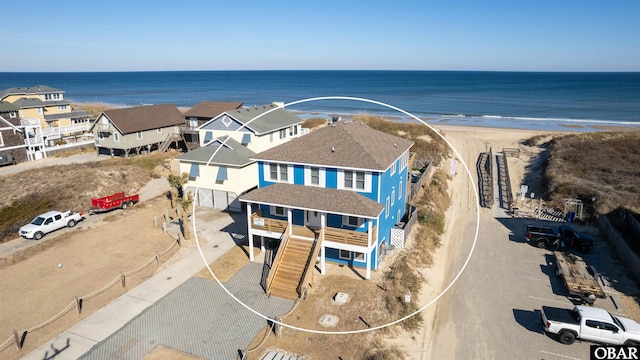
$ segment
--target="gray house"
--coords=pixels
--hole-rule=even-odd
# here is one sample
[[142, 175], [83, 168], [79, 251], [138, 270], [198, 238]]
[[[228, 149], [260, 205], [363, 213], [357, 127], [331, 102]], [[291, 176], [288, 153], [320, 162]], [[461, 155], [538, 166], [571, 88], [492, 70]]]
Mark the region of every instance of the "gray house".
[[180, 126], [185, 123], [183, 114], [172, 104], [158, 104], [160, 105], [141, 106], [128, 108], [105, 110], [100, 114], [90, 130], [94, 134], [96, 147], [98, 154], [108, 154], [112, 156], [126, 156], [159, 150], [164, 152], [172, 145], [185, 144], [180, 134]]

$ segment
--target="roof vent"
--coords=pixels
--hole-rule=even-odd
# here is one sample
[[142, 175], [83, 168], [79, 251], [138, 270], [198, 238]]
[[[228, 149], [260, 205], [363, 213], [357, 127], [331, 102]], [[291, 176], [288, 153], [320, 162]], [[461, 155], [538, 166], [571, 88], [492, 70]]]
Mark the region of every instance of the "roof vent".
[[397, 148], [397, 144], [395, 142], [393, 146], [395, 147], [393, 148]]
[[331, 147], [331, 151], [332, 153], [335, 152], [335, 148], [333, 147]]

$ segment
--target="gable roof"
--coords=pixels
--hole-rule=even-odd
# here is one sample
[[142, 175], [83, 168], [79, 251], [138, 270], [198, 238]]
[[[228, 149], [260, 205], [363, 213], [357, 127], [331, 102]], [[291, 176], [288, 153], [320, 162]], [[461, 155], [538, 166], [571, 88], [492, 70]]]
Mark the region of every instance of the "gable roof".
[[255, 156], [255, 160], [273, 161], [298, 164], [310, 164], [337, 167], [365, 169], [384, 171], [399, 157], [412, 146], [413, 142], [397, 136], [373, 129], [361, 121], [340, 121], [333, 124], [311, 132], [304, 136], [296, 138], [260, 153]]
[[[176, 159], [187, 162], [216, 165], [242, 167], [254, 162], [251, 158], [255, 153], [232, 138], [225, 136], [214, 140], [207, 145], [177, 156]], [[218, 150], [213, 159], [211, 156]], [[226, 143], [223, 143], [226, 139]]]
[[58, 93], [64, 93], [64, 91], [44, 85], [37, 85], [33, 87], [15, 87], [6, 89], [0, 92], [0, 100], [10, 95], [16, 95], [25, 94], [23, 95], [32, 94], [42, 94], [55, 92]]
[[[105, 110], [102, 112], [122, 134], [126, 134], [178, 125], [182, 125], [184, 122], [183, 114], [172, 104], [160, 104], [156, 105], [151, 105], [126, 108]], [[93, 128], [97, 122], [91, 127]]]
[[234, 110], [239, 108], [244, 104], [241, 102], [208, 102], [204, 101], [197, 104], [184, 113], [185, 117], [213, 118], [221, 114], [226, 111]]
[[274, 104], [263, 105], [251, 107], [245, 107], [235, 110], [227, 111], [199, 127], [201, 129], [206, 129], [209, 124], [227, 115], [254, 132], [258, 135], [266, 134], [274, 131], [292, 126], [303, 122], [304, 120], [286, 110], [282, 107]]
[[240, 197], [240, 201], [293, 208], [335, 213], [336, 214], [362, 216], [370, 218], [376, 218], [384, 209], [383, 205], [353, 191], [282, 183], [277, 183], [264, 187], [255, 189]]

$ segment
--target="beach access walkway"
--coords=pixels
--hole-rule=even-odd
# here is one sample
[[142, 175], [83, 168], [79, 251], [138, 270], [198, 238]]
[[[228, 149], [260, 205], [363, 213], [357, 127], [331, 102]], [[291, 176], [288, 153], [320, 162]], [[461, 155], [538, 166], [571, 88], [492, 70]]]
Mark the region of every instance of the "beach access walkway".
[[[87, 359], [140, 359], [157, 346], [161, 345], [207, 359], [235, 359], [240, 351], [244, 351], [267, 323], [266, 319], [253, 313], [235, 300], [213, 279], [194, 277], [205, 265], [197, 248], [181, 259], [168, 267], [22, 358], [31, 360], [54, 359], [58, 360]], [[270, 318], [282, 315], [291, 309], [294, 302], [274, 297], [268, 298], [259, 283], [262, 266], [258, 261], [246, 265], [225, 284], [226, 288], [247, 306]], [[199, 238], [204, 257], [209, 264], [236, 245], [236, 237], [246, 229], [246, 216], [223, 216], [204, 225], [202, 219], [198, 219], [198, 229], [205, 235]]]

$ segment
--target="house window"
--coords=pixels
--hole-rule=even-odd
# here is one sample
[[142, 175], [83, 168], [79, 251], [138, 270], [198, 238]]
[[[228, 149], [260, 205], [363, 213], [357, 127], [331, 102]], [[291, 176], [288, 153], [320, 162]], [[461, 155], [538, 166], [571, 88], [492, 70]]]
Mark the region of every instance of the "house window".
[[189, 175], [189, 180], [196, 180], [199, 175], [199, 164], [191, 164]]
[[143, 132], [138, 131], [136, 135], [137, 137], [137, 139], [141, 139], [143, 138], [142, 133]]
[[401, 220], [401, 210], [399, 210], [397, 211], [396, 224], [399, 224]]
[[358, 252], [354, 252], [354, 260], [361, 262], [364, 262], [365, 260], [365, 254], [363, 253]]
[[231, 125], [232, 121], [228, 116], [224, 116], [226, 117], [223, 117], [222, 122], [225, 126], [225, 127], [229, 127]]
[[392, 190], [391, 199], [391, 205], [393, 206], [395, 202], [395, 190]]
[[225, 180], [229, 179], [227, 174], [228, 170], [227, 167], [223, 166], [220, 166], [218, 170], [218, 173], [216, 179], [216, 183], [219, 184], [223, 184]]
[[278, 216], [282, 216], [282, 217], [286, 216], [286, 212], [284, 207], [276, 206], [270, 206], [270, 210], [271, 214]]
[[306, 166], [304, 170], [304, 177], [305, 175], [304, 184], [307, 185], [314, 186], [325, 187], [325, 169], [323, 168]]
[[345, 170], [338, 173], [338, 180], [339, 188], [343, 189], [347, 189], [363, 191], [371, 191], [371, 174], [363, 171], [357, 171]]
[[298, 132], [298, 130], [297, 125], [295, 125], [290, 128], [289, 129], [289, 136], [292, 137], [297, 136]]
[[162, 133], [162, 128], [155, 129], [157, 130], [157, 133]]
[[279, 180], [278, 179], [278, 165], [276, 164], [269, 164], [270, 176], [270, 180], [275, 181]]
[[350, 216], [344, 215], [342, 218], [342, 222], [343, 226], [359, 227], [363, 224], [364, 224], [365, 219], [363, 218], [358, 217], [354, 216]]
[[58, 108], [58, 110], [65, 110], [67, 109], [67, 105], [59, 105]]
[[310, 169], [310, 184], [315, 185], [319, 185], [320, 181], [319, 182], [320, 176], [320, 169], [315, 167]]
[[269, 173], [268, 178], [269, 181], [280, 182], [289, 182], [289, 170], [290, 172], [289, 166], [285, 164], [281, 164], [269, 163], [268, 166]]
[[114, 133], [114, 141], [119, 142], [120, 138], [119, 140], [119, 133], [115, 132]]
[[274, 140], [274, 136], [273, 133], [270, 133], [269, 135], [270, 141], [272, 144]]
[[391, 166], [391, 168], [390, 175], [391, 175], [395, 174], [396, 170], [396, 161], [394, 161]]
[[16, 113], [17, 112], [14, 111], [10, 112], [10, 118], [16, 118]]
[[405, 152], [400, 159], [401, 161], [400, 169], [402, 170], [403, 169], [408, 165], [408, 159], [409, 155], [408, 152]]
[[349, 251], [340, 249], [339, 252], [339, 259], [348, 260], [352, 259], [351, 258], [351, 252]]
[[389, 214], [390, 204], [390, 198], [388, 197], [386, 198], [385, 207], [385, 218], [388, 218]]
[[38, 111], [38, 115], [43, 115], [44, 111], [44, 109], [42, 108], [38, 108], [37, 113]]
[[279, 132], [279, 139], [283, 139], [286, 138], [286, 129], [281, 129]]
[[251, 134], [249, 133], [245, 133], [247, 134], [243, 134], [241, 145], [246, 146], [251, 143]]
[[398, 200], [401, 200], [402, 196], [402, 180], [400, 180], [398, 190]]

